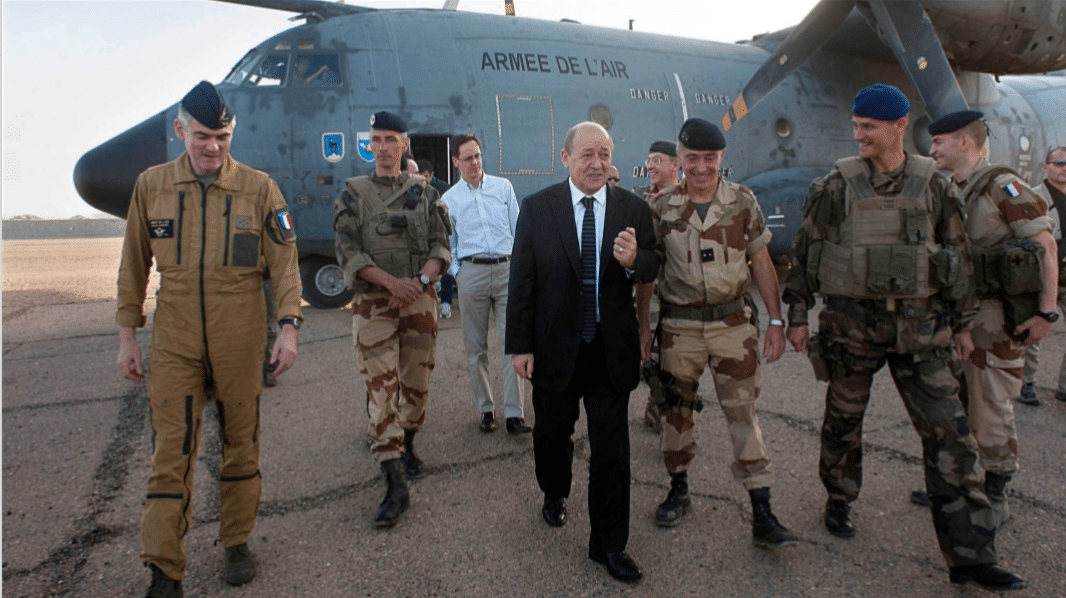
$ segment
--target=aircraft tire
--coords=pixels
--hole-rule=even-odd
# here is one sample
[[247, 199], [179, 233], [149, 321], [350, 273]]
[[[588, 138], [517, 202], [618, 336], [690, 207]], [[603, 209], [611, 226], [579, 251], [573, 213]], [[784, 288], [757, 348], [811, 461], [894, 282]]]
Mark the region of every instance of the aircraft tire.
[[312, 255], [301, 260], [300, 265], [301, 280], [303, 288], [303, 298], [313, 307], [323, 309], [335, 309], [344, 307], [351, 301], [355, 292], [345, 286], [342, 271], [334, 260], [318, 255]]

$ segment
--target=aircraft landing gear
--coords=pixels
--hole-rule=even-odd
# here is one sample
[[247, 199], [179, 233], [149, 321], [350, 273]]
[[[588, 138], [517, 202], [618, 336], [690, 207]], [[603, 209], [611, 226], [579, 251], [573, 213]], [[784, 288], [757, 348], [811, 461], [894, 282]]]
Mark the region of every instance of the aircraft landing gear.
[[324, 309], [334, 309], [343, 307], [349, 303], [354, 295], [354, 291], [347, 288], [345, 284], [342, 269], [332, 260], [323, 256], [311, 255], [300, 261], [300, 271], [303, 290], [303, 298], [313, 307]]

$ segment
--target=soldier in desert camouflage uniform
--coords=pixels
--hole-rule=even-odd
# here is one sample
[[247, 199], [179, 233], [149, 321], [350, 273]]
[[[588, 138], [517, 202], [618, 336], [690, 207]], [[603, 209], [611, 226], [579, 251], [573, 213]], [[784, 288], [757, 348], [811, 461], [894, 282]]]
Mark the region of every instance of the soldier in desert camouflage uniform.
[[973, 347], [969, 332], [976, 304], [966, 282], [968, 267], [962, 216], [948, 180], [937, 172], [934, 161], [902, 151], [910, 103], [897, 88], [877, 84], [861, 90], [853, 102], [853, 132], [861, 156], [840, 160], [829, 174], [812, 182], [794, 248], [784, 299], [790, 305], [787, 338], [798, 352], [808, 351], [807, 311], [815, 305], [814, 292], [824, 295], [826, 304], [820, 315], [818, 337], [810, 340], [811, 359], [819, 378], [828, 381], [819, 473], [829, 495], [824, 522], [831, 533], [843, 537], [854, 536], [848, 503], [858, 498], [862, 477], [862, 423], [874, 374], [887, 363], [923, 446], [924, 465], [935, 531], [953, 583], [973, 583], [990, 589], [1021, 589], [1025, 582], [996, 565], [994, 518], [978, 472], [976, 448], [958, 394], [959, 384], [948, 368], [953, 331], [964, 359]]
[[437, 193], [423, 178], [402, 172], [402, 155], [409, 145], [406, 125], [398, 116], [379, 111], [371, 120], [371, 149], [375, 157], [375, 174], [346, 180], [346, 191], [335, 201], [336, 254], [348, 285], [357, 292], [353, 300], [353, 337], [368, 394], [371, 450], [380, 465], [389, 488], [374, 521], [379, 528], [393, 525], [409, 504], [406, 477], [420, 477], [424, 466], [413, 451], [413, 437], [425, 422], [430, 374], [434, 366], [437, 331], [437, 299], [431, 283], [450, 265], [447, 212]]
[[[981, 112], [965, 111], [945, 115], [927, 127], [932, 139], [931, 154], [941, 170], [949, 171], [960, 192], [974, 272], [979, 307], [971, 332], [975, 350], [961, 368], [965, 377], [961, 395], [979, 452], [981, 465], [985, 472], [984, 486], [996, 515], [997, 527], [1009, 518], [1005, 487], [1018, 469], [1017, 437], [1012, 399], [1021, 392], [1024, 357], [1021, 349], [1044, 338], [1059, 315], [1055, 310], [1057, 284], [1056, 249], [1047, 204], [1008, 168], [990, 165], [984, 151], [987, 129]], [[1025, 316], [1017, 316], [1017, 308], [1029, 307]], [[1042, 262], [1036, 257], [1042, 250], [1046, 257]], [[1006, 263], [1004, 258], [1013, 258], [1014, 263]]]
[[[672, 487], [655, 515], [660, 526], [676, 526], [691, 503], [688, 493], [687, 470], [695, 455], [695, 413], [703, 407], [695, 391], [706, 364], [713, 368], [716, 393], [726, 419], [734, 452], [733, 474], [749, 492], [753, 508], [753, 540], [758, 546], [779, 547], [797, 543], [791, 533], [777, 521], [770, 508], [771, 464], [754, 408], [761, 382], [758, 330], [749, 320], [751, 314], [743, 299], [753, 277], [771, 317], [763, 352], [769, 362], [777, 360], [785, 348], [776, 274], [767, 249], [771, 237], [755, 197], [749, 189], [718, 177], [726, 141], [717, 127], [702, 119], [690, 119], [681, 127], [679, 154], [686, 180], [657, 194], [652, 204], [658, 251], [664, 260], [658, 281], [663, 310], [661, 352], [665, 404], [661, 405], [661, 446]], [[648, 287], [642, 285], [638, 290], [641, 330], [649, 329]], [[648, 352], [649, 339], [645, 338], [644, 354]]]

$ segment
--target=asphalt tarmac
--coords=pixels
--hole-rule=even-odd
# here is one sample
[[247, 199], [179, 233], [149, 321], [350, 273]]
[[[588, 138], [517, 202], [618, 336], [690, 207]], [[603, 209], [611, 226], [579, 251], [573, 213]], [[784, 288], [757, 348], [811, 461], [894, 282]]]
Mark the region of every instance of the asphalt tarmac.
[[[530, 437], [480, 433], [466, 371], [459, 312], [441, 322], [428, 422], [415, 443], [429, 473], [412, 484], [412, 507], [393, 530], [375, 530], [370, 522], [385, 492], [381, 476], [365, 444], [365, 387], [357, 369], [349, 313], [306, 308], [297, 363], [262, 400], [264, 498], [250, 545], [259, 562], [259, 577], [243, 588], [229, 588], [221, 579], [222, 546], [217, 543], [219, 444], [213, 410], [208, 408], [196, 475], [195, 518], [187, 540], [186, 596], [383, 597], [494, 596], [939, 597], [988, 595], [980, 590], [953, 587], [935, 540], [929, 512], [908, 502], [910, 490], [923, 487], [920, 445], [887, 372], [878, 375], [865, 424], [865, 487], [852, 512], [858, 533], [851, 541], [830, 536], [821, 521], [826, 494], [817, 476], [818, 440], [825, 386], [815, 381], [806, 358], [789, 350], [779, 362], [765, 366], [758, 413], [774, 463], [773, 511], [800, 539], [798, 546], [772, 552], [752, 546], [748, 496], [730, 474], [731, 448], [709, 375], [703, 375], [700, 394], [708, 404], [698, 419], [699, 454], [689, 475], [695, 504], [678, 528], [656, 527], [653, 511], [669, 489], [656, 438], [641, 422], [647, 388], [639, 386], [629, 402], [633, 482], [629, 550], [643, 569], [646, 579], [637, 586], [622, 585], [586, 557], [588, 445], [583, 416], [579, 423], [569, 523], [557, 530], [543, 524]], [[139, 517], [149, 471], [150, 430], [145, 386], [122, 380], [115, 370], [114, 296], [121, 238], [3, 242], [3, 511], [2, 524], [3, 596], [141, 596], [149, 579], [139, 562]], [[1029, 588], [1016, 596], [1066, 596], [1066, 404], [1053, 400], [1059, 363], [1066, 348], [1066, 328], [1059, 323], [1043, 344], [1044, 361], [1037, 382], [1041, 407], [1016, 405], [1022, 469], [1011, 487], [1012, 518], [996, 536], [1001, 563], [1028, 580]], [[499, 389], [499, 342], [490, 342], [495, 389]], [[152, 324], [138, 335], [147, 355]]]

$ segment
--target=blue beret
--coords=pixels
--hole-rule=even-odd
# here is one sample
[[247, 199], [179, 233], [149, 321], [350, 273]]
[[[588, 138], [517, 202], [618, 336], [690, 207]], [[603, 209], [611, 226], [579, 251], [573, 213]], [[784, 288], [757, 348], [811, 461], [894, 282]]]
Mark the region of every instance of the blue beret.
[[677, 153], [675, 144], [669, 141], [660, 140], [652, 143], [649, 150], [649, 153], [660, 153], [671, 156], [676, 157]]
[[682, 125], [678, 139], [683, 146], [689, 149], [701, 151], [706, 150], [723, 150], [726, 146], [725, 138], [719, 128], [706, 120], [698, 118], [691, 118]]
[[880, 84], [874, 84], [859, 91], [854, 100], [852, 110], [854, 115], [886, 121], [896, 120], [907, 116], [910, 110], [909, 102], [903, 93], [895, 86]]
[[233, 121], [234, 115], [233, 111], [228, 108], [223, 97], [213, 84], [205, 80], [201, 82], [186, 94], [181, 102], [182, 108], [206, 128], [213, 130], [221, 129], [227, 126]]
[[954, 132], [979, 119], [983, 118], [983, 113], [978, 111], [966, 110], [945, 115], [933, 122], [928, 127], [928, 131], [930, 135], [937, 135]]
[[373, 129], [388, 130], [401, 133], [405, 133], [409, 130], [404, 120], [398, 116], [385, 111], [381, 111], [372, 115], [370, 119], [370, 124]]

